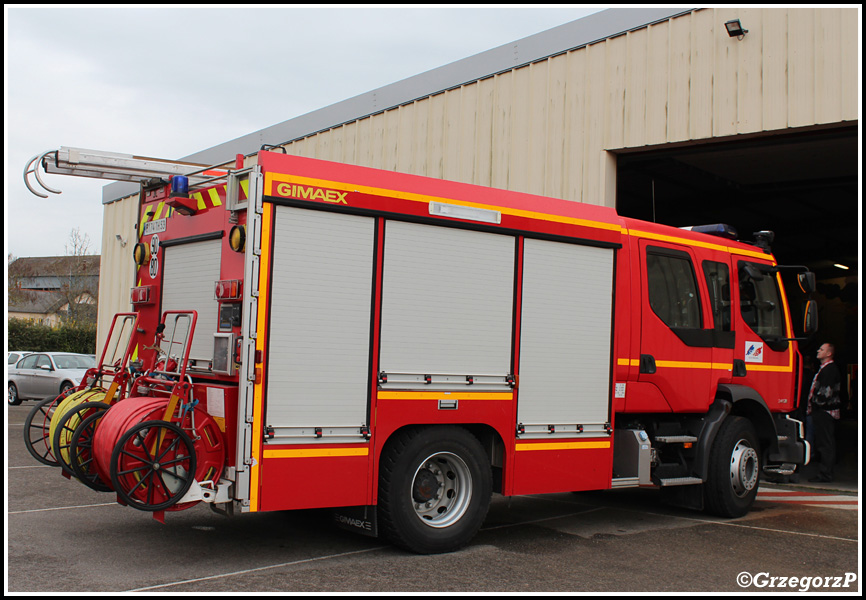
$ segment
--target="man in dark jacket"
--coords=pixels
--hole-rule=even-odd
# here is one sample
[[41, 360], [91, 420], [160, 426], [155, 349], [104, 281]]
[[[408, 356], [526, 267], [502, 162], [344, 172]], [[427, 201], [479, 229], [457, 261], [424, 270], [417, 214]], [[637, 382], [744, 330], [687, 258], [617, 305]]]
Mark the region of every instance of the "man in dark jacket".
[[826, 342], [818, 349], [817, 356], [820, 366], [814, 378], [810, 389], [807, 408], [807, 419], [811, 417], [814, 430], [815, 451], [818, 455], [818, 475], [809, 480], [813, 482], [829, 482], [833, 480], [833, 468], [835, 460], [835, 423], [840, 418], [841, 400], [840, 396], [841, 382], [841, 374], [835, 362], [835, 346]]

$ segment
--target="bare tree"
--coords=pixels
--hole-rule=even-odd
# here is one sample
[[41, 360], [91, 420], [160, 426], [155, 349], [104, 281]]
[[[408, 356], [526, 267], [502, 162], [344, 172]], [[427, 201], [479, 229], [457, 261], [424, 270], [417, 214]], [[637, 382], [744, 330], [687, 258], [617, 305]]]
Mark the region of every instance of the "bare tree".
[[84, 257], [92, 255], [91, 248], [91, 241], [88, 234], [82, 234], [79, 228], [73, 228], [70, 233], [69, 239], [65, 246], [66, 256], [73, 258], [67, 261], [67, 272], [60, 276], [61, 284], [61, 292], [65, 298], [67, 309], [64, 321], [79, 323], [95, 323], [96, 319], [98, 291], [98, 277], [94, 278], [89, 275], [88, 264]]
[[87, 233], [82, 234], [79, 228], [73, 228], [70, 233], [69, 239], [65, 246], [65, 252], [67, 256], [84, 256], [94, 254], [90, 251], [91, 241]]

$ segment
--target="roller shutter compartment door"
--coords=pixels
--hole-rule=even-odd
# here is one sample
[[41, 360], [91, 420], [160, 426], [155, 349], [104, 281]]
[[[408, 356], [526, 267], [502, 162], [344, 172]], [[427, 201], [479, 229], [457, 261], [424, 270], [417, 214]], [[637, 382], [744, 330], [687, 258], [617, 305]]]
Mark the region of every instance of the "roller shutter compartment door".
[[278, 206], [275, 211], [267, 380], [267, 424], [275, 429], [276, 437], [293, 436], [306, 443], [314, 427], [358, 430], [366, 422], [370, 376], [370, 348], [375, 222], [373, 218]]
[[[388, 221], [385, 230], [380, 369], [395, 378], [441, 374], [460, 376], [499, 376], [504, 384], [505, 376], [511, 372], [515, 244], [514, 237], [481, 232], [393, 221]], [[422, 380], [419, 384], [404, 384], [421, 389], [426, 389]]]
[[609, 421], [613, 279], [613, 250], [572, 244], [528, 239], [525, 243], [524, 256], [518, 421], [526, 425], [602, 425]]
[[[165, 247], [162, 311], [175, 310], [188, 311], [193, 310], [197, 311], [197, 321], [190, 352], [190, 359], [211, 361], [213, 357], [214, 334], [217, 330], [218, 322], [218, 303], [214, 297], [214, 283], [220, 279], [221, 251], [221, 239], [204, 241]], [[166, 335], [170, 334], [171, 326], [167, 325]], [[177, 354], [177, 350], [173, 349], [171, 354]]]

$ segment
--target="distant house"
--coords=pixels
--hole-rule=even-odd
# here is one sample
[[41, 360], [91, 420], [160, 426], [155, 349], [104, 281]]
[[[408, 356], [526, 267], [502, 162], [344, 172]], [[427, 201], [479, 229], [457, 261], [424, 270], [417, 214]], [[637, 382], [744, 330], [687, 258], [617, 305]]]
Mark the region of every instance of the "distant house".
[[52, 326], [57, 325], [67, 318], [95, 323], [99, 281], [100, 255], [87, 256], [27, 257], [15, 259], [8, 267], [8, 317], [33, 321]]

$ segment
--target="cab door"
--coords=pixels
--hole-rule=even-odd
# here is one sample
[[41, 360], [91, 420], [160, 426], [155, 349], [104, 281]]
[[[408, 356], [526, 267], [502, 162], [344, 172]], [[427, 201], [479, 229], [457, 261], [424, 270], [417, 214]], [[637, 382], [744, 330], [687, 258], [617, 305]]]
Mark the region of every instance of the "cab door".
[[780, 277], [772, 265], [740, 256], [733, 255], [732, 260], [732, 272], [736, 273], [734, 323], [737, 341], [734, 351], [734, 383], [745, 385], [755, 390], [771, 410], [791, 410], [795, 405], [794, 375], [798, 369], [796, 352], [793, 345], [787, 338], [794, 337]]
[[713, 364], [713, 332], [701, 280], [698, 276], [697, 262], [691, 248], [670, 243], [642, 240], [640, 245], [642, 268], [640, 362], [638, 380], [656, 387], [668, 406], [656, 406], [657, 411], [664, 410], [677, 412], [705, 410], [713, 399], [710, 386]]

